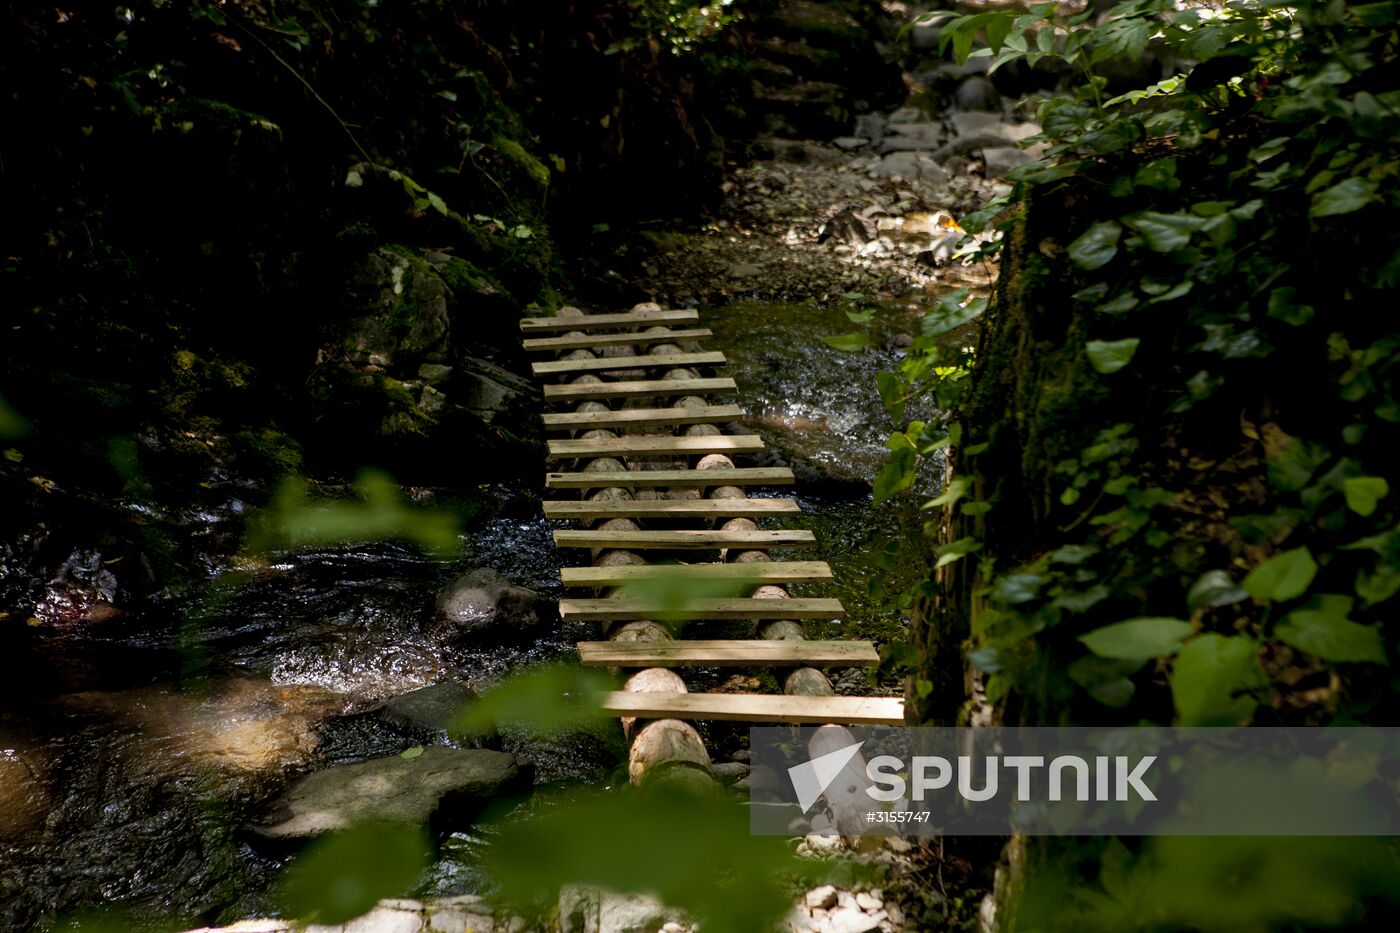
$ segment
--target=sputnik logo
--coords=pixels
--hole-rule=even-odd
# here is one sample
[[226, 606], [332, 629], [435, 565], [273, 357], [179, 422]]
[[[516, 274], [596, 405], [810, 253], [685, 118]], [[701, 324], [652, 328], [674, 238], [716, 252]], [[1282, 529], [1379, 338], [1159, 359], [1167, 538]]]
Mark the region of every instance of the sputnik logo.
[[788, 769], [789, 776], [804, 814], [817, 802], [863, 745], [862, 741], [822, 755]]

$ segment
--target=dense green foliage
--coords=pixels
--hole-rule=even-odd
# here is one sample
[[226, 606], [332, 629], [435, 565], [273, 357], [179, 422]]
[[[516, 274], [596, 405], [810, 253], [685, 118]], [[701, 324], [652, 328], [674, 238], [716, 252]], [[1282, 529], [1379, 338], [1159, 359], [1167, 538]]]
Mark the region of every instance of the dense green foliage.
[[[877, 494], [910, 483], [917, 459], [950, 442], [958, 451], [940, 505], [938, 562], [970, 587], [961, 625], [990, 701], [1026, 721], [1171, 721], [1188, 725], [1385, 719], [1397, 638], [1388, 602], [1400, 589], [1400, 552], [1391, 455], [1400, 436], [1392, 291], [1400, 280], [1400, 237], [1396, 233], [1400, 87], [1395, 86], [1396, 4], [1235, 5], [1221, 12], [1145, 0], [1119, 5], [1095, 27], [1086, 13], [1062, 22], [1049, 6], [956, 19], [943, 35], [966, 58], [980, 29], [996, 62], [1057, 56], [1089, 75], [1078, 96], [1049, 98], [1039, 108], [1049, 159], [1020, 170], [1015, 206], [1002, 211], [1003, 274], [971, 379], [964, 379], [937, 336], [981, 312], [982, 302], [946, 301], [925, 318], [925, 337], [882, 389], [897, 416], [900, 396], [927, 388], [961, 418], [949, 426], [914, 425], [892, 438], [893, 457]], [[1098, 65], [1147, 54], [1178, 62], [1183, 75], [1105, 100]]]
[[[1400, 84], [1400, 6], [1394, 3], [1236, 3], [1222, 9], [1140, 0], [1063, 19], [1052, 4], [958, 17], [942, 33], [957, 55], [1034, 67], [1055, 58], [1080, 77], [1078, 95], [1047, 98], [1038, 109], [1047, 158], [1019, 170], [1012, 198], [962, 222], [972, 232], [993, 223], [1002, 236], [984, 250], [1002, 257], [992, 301], [952, 294], [930, 311], [907, 360], [879, 386], [894, 419], [908, 397], [928, 393], [950, 415], [946, 424], [910, 424], [893, 436], [877, 499], [913, 485], [916, 472], [946, 447], [946, 481], [925, 528], [934, 571], [907, 597], [917, 610], [912, 645], [889, 658], [912, 672], [910, 702], [915, 718], [1033, 724], [1389, 724], [1395, 710], [1400, 543], [1393, 450], [1400, 441], [1399, 333], [1392, 310], [1400, 272]], [[1009, 927], [1084, 929], [1251, 929], [1386, 922], [1399, 898], [1395, 847], [1384, 840], [1086, 840], [1014, 840], [1015, 882], [999, 901]], [[1140, 89], [1110, 88], [1108, 78], [1147, 60], [1168, 63], [1177, 75]], [[961, 326], [980, 316], [975, 351]]]

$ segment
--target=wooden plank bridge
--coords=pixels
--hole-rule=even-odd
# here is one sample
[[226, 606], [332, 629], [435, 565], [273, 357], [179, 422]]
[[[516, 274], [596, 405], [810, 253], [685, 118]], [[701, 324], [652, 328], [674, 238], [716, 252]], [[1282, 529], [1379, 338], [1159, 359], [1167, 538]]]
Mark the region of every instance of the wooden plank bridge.
[[[642, 305], [628, 313], [587, 315], [577, 309], [521, 320], [525, 349], [551, 356], [532, 365], [548, 407], [542, 424], [557, 436], [548, 441], [548, 456], [564, 470], [546, 473], [546, 487], [568, 497], [544, 502], [547, 518], [577, 520], [579, 527], [554, 531], [557, 547], [592, 550], [593, 566], [562, 569], [563, 586], [585, 593], [560, 600], [560, 618], [597, 621], [606, 640], [578, 643], [582, 664], [634, 672], [624, 689], [605, 695], [603, 708], [631, 723], [643, 720], [725, 720], [762, 723], [901, 724], [903, 698], [837, 696], [821, 668], [874, 666], [879, 656], [868, 640], [807, 640], [800, 621], [845, 617], [839, 599], [792, 597], [786, 585], [832, 581], [832, 570], [823, 560], [774, 560], [771, 550], [814, 545], [809, 530], [758, 527], [757, 520], [777, 520], [802, 510], [789, 498], [749, 498], [752, 487], [790, 485], [795, 481], [788, 468], [736, 467], [730, 455], [756, 453], [765, 447], [758, 435], [723, 430], [742, 416], [740, 406], [713, 397], [735, 394], [735, 381], [712, 374], [727, 361], [722, 353], [701, 350], [696, 342], [712, 336], [693, 311]], [[750, 668], [775, 670], [784, 694], [691, 693], [675, 668]], [[754, 638], [692, 638], [676, 622], [715, 619], [752, 627]]]

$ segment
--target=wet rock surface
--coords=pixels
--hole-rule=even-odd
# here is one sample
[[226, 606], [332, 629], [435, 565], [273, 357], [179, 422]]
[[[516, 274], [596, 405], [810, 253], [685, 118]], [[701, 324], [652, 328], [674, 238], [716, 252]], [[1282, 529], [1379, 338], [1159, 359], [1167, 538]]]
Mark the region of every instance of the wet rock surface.
[[367, 821], [446, 825], [466, 819], [491, 799], [529, 787], [532, 770], [512, 754], [484, 749], [459, 749], [431, 746], [418, 752], [338, 766], [309, 775], [292, 786], [276, 811], [277, 821], [255, 824], [252, 830], [264, 839], [279, 841], [305, 840]]
[[437, 612], [441, 621], [453, 631], [468, 636], [479, 635], [488, 629], [497, 628], [518, 633], [539, 625], [552, 616], [550, 604], [533, 590], [512, 583], [490, 568], [478, 568], [454, 580], [437, 598]]

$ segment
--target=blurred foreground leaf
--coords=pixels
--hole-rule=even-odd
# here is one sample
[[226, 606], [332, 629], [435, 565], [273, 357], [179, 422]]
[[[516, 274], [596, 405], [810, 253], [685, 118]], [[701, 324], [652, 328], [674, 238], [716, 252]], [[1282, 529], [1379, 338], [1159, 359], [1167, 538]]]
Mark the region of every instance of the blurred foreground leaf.
[[283, 876], [278, 898], [279, 906], [289, 915], [326, 924], [344, 923], [369, 911], [380, 899], [405, 894], [414, 888], [430, 857], [431, 843], [423, 830], [418, 826], [366, 823], [315, 841], [294, 860]]
[[356, 501], [314, 501], [305, 480], [291, 477], [281, 483], [268, 507], [251, 524], [248, 539], [248, 550], [253, 553], [266, 553], [300, 546], [322, 546], [396, 539], [415, 543], [430, 554], [451, 555], [458, 549], [458, 527], [454, 517], [446, 513], [414, 508], [404, 502], [398, 486], [385, 473], [367, 470], [361, 473], [355, 483]]
[[531, 820], [501, 825], [486, 855], [487, 870], [499, 882], [501, 895], [519, 910], [542, 910], [552, 903], [560, 886], [570, 884], [597, 885], [619, 893], [647, 893], [686, 913], [709, 933], [737, 933], [771, 929], [793, 902], [789, 887], [798, 879], [813, 883], [827, 868], [821, 863], [798, 859], [783, 838], [750, 835], [746, 810], [731, 799], [683, 792], [663, 786], [643, 793], [584, 794]]
[[8, 404], [2, 395], [0, 397], [0, 438], [13, 438], [20, 437], [27, 433], [28, 425], [24, 419], [12, 408]]
[[[745, 597], [761, 584], [762, 564], [756, 563], [750, 575], [738, 570], [739, 576], [724, 580], [700, 579], [687, 575], [686, 565], [674, 565], [674, 572], [662, 572], [655, 576], [630, 582], [617, 588], [613, 595], [657, 605], [656, 616], [673, 622], [695, 617], [701, 600]], [[740, 568], [746, 565], [732, 565]]]
[[510, 677], [475, 701], [455, 719], [450, 730], [455, 735], [483, 735], [492, 733], [501, 721], [521, 724], [540, 734], [558, 733], [576, 726], [599, 722], [607, 718], [600, 705], [603, 694], [614, 688], [610, 678], [602, 672], [563, 664], [552, 664], [540, 666]]

